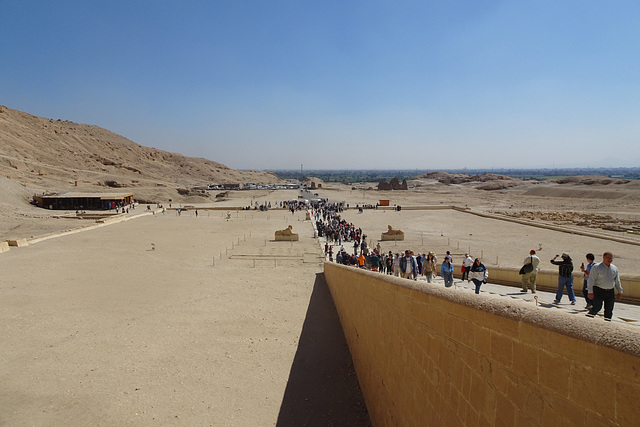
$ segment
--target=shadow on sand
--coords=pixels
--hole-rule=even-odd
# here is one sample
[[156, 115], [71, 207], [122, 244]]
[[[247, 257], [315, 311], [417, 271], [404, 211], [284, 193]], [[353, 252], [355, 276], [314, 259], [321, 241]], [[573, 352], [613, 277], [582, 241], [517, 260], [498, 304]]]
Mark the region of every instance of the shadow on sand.
[[316, 278], [308, 309], [277, 421], [278, 427], [300, 426], [371, 426], [364, 400], [357, 379], [349, 350], [340, 323], [339, 318], [323, 274], [319, 273]]

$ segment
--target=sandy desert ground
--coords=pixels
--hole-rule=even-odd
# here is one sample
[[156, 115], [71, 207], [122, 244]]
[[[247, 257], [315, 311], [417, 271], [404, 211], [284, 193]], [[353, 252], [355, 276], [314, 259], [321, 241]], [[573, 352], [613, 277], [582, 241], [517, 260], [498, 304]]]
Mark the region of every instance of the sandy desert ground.
[[[223, 426], [270, 425], [368, 425], [367, 417], [338, 321], [321, 275], [323, 259], [312, 225], [301, 211], [293, 215], [286, 210], [236, 211], [231, 207], [298, 198], [299, 191], [238, 191], [218, 203], [197, 205], [199, 216], [192, 210], [143, 215], [141, 207], [129, 213], [130, 220], [46, 240], [0, 254], [0, 300], [2, 317], [0, 361], [0, 425], [210, 425]], [[481, 211], [524, 211], [545, 203], [548, 211], [606, 213], [629, 219], [635, 218], [633, 202], [595, 207], [595, 201], [501, 195], [490, 197], [463, 187], [455, 189], [433, 185], [434, 191], [380, 192], [329, 185], [318, 191], [321, 196], [355, 205], [386, 199], [407, 208], [401, 210], [346, 210], [342, 216], [362, 228], [374, 245], [389, 225], [405, 231], [405, 243], [381, 243], [383, 250], [453, 251], [455, 257], [470, 249], [473, 255], [482, 254], [487, 265], [518, 265], [532, 247], [538, 250], [543, 261], [560, 252], [570, 252], [578, 261], [583, 253], [613, 250], [622, 273], [639, 274], [640, 246], [484, 218], [452, 210], [410, 210], [406, 207], [425, 205], [465, 205]], [[23, 197], [19, 185], [5, 181], [4, 215], [17, 225], [3, 231], [3, 236], [30, 237], [84, 225], [78, 220], [51, 218], [51, 212], [6, 201]], [[300, 236], [300, 242], [274, 242], [274, 232], [290, 225]]]
[[[227, 221], [225, 211], [203, 212], [198, 216], [170, 211], [53, 239], [3, 253], [0, 292], [2, 301], [0, 415], [0, 425], [295, 425], [320, 411], [315, 405], [332, 406], [327, 414], [334, 418], [345, 408], [340, 417], [360, 425], [367, 420], [348, 354], [326, 288], [318, 277], [322, 261], [311, 223], [302, 221], [305, 213], [280, 212], [235, 214]], [[273, 241], [274, 231], [285, 228], [291, 223], [302, 239], [294, 243]]]
[[[35, 116], [0, 105], [0, 240], [37, 238], [41, 241], [0, 254], [0, 425], [201, 425], [232, 426], [369, 425], [368, 418], [335, 310], [322, 275], [323, 257], [311, 224], [302, 213], [238, 211], [233, 208], [257, 203], [297, 199], [299, 191], [233, 191], [223, 195], [200, 190], [210, 183], [282, 183], [274, 174], [260, 171], [235, 171], [219, 163], [145, 147], [97, 126]], [[410, 179], [408, 191], [376, 191], [377, 183], [331, 184], [312, 178], [308, 181], [322, 185], [320, 196], [351, 205], [375, 205], [380, 199], [405, 208], [401, 210], [346, 210], [342, 216], [362, 228], [374, 245], [389, 225], [406, 232], [403, 244], [381, 244], [383, 250], [450, 251], [457, 257], [468, 251], [483, 258], [485, 264], [518, 267], [530, 249], [537, 249], [544, 263], [556, 253], [569, 252], [578, 263], [586, 252], [613, 251], [622, 274], [640, 275], [640, 182], [589, 176], [542, 182], [515, 180], [499, 175], [466, 176], [437, 172]], [[95, 228], [95, 223], [61, 216], [68, 213], [37, 208], [28, 203], [32, 195], [46, 191], [114, 192], [133, 192], [144, 204], [126, 214], [123, 221]], [[147, 202], [168, 204], [170, 198], [175, 205], [198, 207], [198, 218], [191, 208], [179, 216], [172, 210], [154, 215], [144, 214]], [[295, 243], [273, 242], [274, 232], [291, 225], [301, 240]], [[453, 210], [410, 210], [416, 206], [453, 206], [498, 216], [492, 219]], [[561, 227], [565, 232], [530, 226], [536, 224]], [[505, 219], [529, 221], [525, 226]]]

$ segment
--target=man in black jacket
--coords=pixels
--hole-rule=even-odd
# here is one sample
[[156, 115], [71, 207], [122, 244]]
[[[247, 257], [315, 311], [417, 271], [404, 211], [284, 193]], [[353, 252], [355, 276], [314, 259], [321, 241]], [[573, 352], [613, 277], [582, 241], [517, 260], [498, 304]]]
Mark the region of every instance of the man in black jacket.
[[563, 258], [559, 261], [555, 260], [560, 256], [556, 254], [551, 261], [552, 264], [559, 266], [558, 289], [554, 303], [555, 304], [559, 304], [563, 295], [564, 288], [566, 285], [568, 296], [571, 302], [571, 305], [575, 305], [576, 301], [573, 289], [573, 277], [572, 273], [573, 269], [573, 265], [571, 257], [568, 254], [564, 253], [559, 257]]

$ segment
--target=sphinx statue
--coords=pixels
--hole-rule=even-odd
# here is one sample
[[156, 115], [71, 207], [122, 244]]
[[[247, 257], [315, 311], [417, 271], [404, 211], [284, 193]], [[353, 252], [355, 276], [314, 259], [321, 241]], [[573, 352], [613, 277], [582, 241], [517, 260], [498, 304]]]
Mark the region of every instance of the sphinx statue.
[[292, 232], [292, 227], [290, 224], [286, 229], [282, 230], [279, 230], [275, 232], [275, 240], [278, 241], [296, 241], [300, 240], [298, 234]]
[[404, 232], [400, 230], [396, 229], [394, 230], [391, 225], [388, 225], [388, 231], [381, 234], [381, 240], [384, 241], [403, 241], [404, 239]]

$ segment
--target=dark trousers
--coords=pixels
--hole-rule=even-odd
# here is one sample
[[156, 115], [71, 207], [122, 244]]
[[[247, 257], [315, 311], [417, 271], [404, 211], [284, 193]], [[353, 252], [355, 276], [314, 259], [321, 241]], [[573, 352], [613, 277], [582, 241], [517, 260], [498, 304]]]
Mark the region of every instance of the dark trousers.
[[465, 269], [463, 273], [462, 274], [461, 280], [468, 280], [469, 272], [471, 267], [465, 267]]
[[478, 294], [479, 294], [481, 286], [483, 283], [483, 282], [477, 279], [472, 279], [473, 284], [474, 282], [475, 288], [475, 293]]
[[604, 302], [604, 317], [607, 319], [611, 319], [615, 300], [615, 293], [614, 289], [604, 289], [594, 286], [593, 289], [594, 298], [593, 301], [593, 307], [588, 313], [595, 316], [601, 309]]
[[583, 295], [587, 304], [588, 305], [593, 306], [593, 300], [588, 297], [588, 289], [587, 284], [587, 280], [585, 277], [583, 287]]

